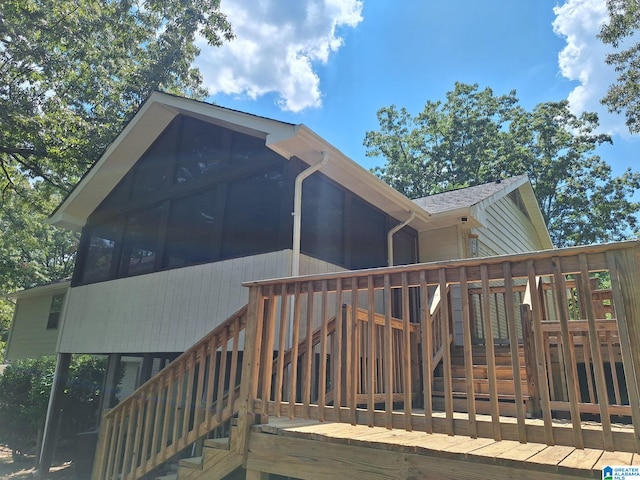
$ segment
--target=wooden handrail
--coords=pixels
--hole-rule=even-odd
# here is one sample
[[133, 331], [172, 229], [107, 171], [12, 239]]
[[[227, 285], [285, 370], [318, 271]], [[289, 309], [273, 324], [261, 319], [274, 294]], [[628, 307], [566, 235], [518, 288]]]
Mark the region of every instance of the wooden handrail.
[[247, 305], [230, 317], [119, 404], [104, 415], [101, 425], [92, 480], [105, 480], [116, 478], [135, 480], [143, 476], [229, 419], [238, 412], [237, 392], [239, 388], [238, 376], [240, 347], [240, 333], [245, 329], [247, 318]]
[[[479, 436], [526, 441], [534, 438], [551, 443], [597, 448], [616, 437], [616, 449], [632, 449], [633, 436], [608, 430], [603, 444], [590, 433], [582, 434], [581, 415], [597, 411], [608, 416], [628, 412], [640, 427], [640, 413], [624, 404], [627, 390], [630, 402], [639, 396], [636, 375], [620, 375], [604, 385], [601, 372], [613, 368], [606, 376], [615, 377], [615, 368], [607, 366], [593, 370], [578, 365], [635, 357], [640, 365], [640, 338], [628, 340], [615, 330], [634, 316], [621, 315], [619, 298], [630, 283], [618, 280], [625, 275], [613, 272], [619, 262], [630, 270], [629, 258], [639, 253], [640, 242], [628, 242], [620, 244], [573, 248], [496, 257], [443, 262], [251, 282], [247, 283], [265, 305], [259, 338], [270, 339], [260, 347], [265, 369], [256, 368], [257, 395], [248, 402], [265, 414], [309, 417], [390, 427], [417, 428], [451, 434], [463, 430]], [[556, 410], [566, 401], [557, 396], [558, 385], [572, 388], [568, 411], [572, 426], [563, 430], [552, 423]], [[445, 417], [436, 419], [433, 383], [435, 374], [442, 377], [437, 394], [444, 397]], [[522, 402], [536, 402], [544, 421], [542, 425], [530, 423]], [[534, 395], [521, 388], [525, 379], [521, 364], [523, 334], [529, 344], [526, 374]], [[598, 410], [593, 402], [605, 397], [603, 387], [617, 389], [614, 402]], [[611, 292], [600, 288], [593, 277], [601, 272], [611, 277]], [[473, 377], [478, 359], [486, 363], [484, 383], [478, 384]], [[474, 407], [482, 403], [483, 413], [491, 413], [490, 425], [481, 426]], [[517, 416], [517, 429], [501, 426], [501, 415]], [[507, 361], [509, 378], [514, 384], [514, 395], [503, 394]], [[457, 341], [464, 344], [464, 356], [452, 356], [449, 346]], [[589, 397], [576, 387], [578, 381], [589, 387]], [[532, 327], [521, 328], [520, 321], [527, 315]], [[502, 347], [493, 351], [495, 333]], [[346, 304], [344, 317], [335, 313]], [[522, 304], [530, 306], [526, 314], [519, 309]], [[626, 309], [636, 309], [634, 304], [626, 302]], [[559, 377], [567, 372], [568, 384]], [[588, 376], [598, 374], [597, 383]], [[467, 382], [458, 381], [461, 374], [466, 377]], [[477, 337], [475, 347], [470, 331]], [[600, 311], [594, 302], [603, 303]], [[478, 358], [479, 349], [487, 350]]]

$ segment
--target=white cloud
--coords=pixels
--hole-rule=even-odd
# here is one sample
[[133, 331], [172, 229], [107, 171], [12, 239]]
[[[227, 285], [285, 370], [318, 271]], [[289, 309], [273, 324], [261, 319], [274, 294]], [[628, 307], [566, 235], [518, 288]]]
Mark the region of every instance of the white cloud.
[[615, 81], [617, 76], [613, 67], [605, 64], [605, 55], [612, 50], [596, 37], [602, 25], [608, 18], [606, 3], [602, 0], [567, 0], [563, 5], [553, 8], [556, 18], [553, 23], [554, 32], [566, 39], [567, 44], [557, 57], [562, 76], [581, 83], [570, 92], [568, 98], [572, 111], [577, 114], [586, 111], [593, 111], [598, 113], [602, 130], [612, 134], [628, 135], [623, 116], [609, 113], [599, 101], [606, 93], [609, 86]]
[[203, 41], [198, 43], [202, 51], [196, 62], [204, 77], [204, 84], [212, 94], [245, 95], [254, 99], [268, 93], [277, 93], [281, 109], [297, 112], [307, 108], [320, 106], [322, 97], [319, 78], [314, 69], [314, 65], [327, 63], [332, 52], [336, 52], [342, 44], [338, 29], [342, 27], [356, 27], [362, 20], [362, 0], [224, 0], [221, 4], [221, 10], [227, 15], [236, 35], [235, 39], [219, 48], [211, 48]]

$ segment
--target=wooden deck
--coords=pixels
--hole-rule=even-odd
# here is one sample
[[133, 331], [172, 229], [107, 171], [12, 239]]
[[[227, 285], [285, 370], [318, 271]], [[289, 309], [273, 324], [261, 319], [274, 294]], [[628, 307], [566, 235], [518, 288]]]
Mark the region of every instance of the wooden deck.
[[269, 417], [269, 423], [254, 426], [250, 435], [247, 468], [251, 470], [289, 476], [302, 479], [333, 479], [338, 470], [346, 478], [391, 479], [412, 479], [425, 478], [456, 479], [506, 478], [519, 479], [601, 478], [601, 469], [607, 465], [640, 465], [640, 454], [548, 445], [537, 443], [522, 443], [506, 440], [501, 441], [457, 435], [434, 434], [339, 423]]
[[[180, 478], [203, 480], [222, 478], [239, 465], [245, 465], [247, 480], [265, 480], [270, 473], [303, 479], [364, 478], [370, 479], [601, 478], [601, 467], [640, 463], [640, 252], [640, 241], [615, 244], [330, 274], [250, 282], [248, 304], [103, 417], [93, 480], [139, 480], [176, 456], [199, 448], [197, 468]], [[212, 432], [229, 426], [230, 434], [223, 454], [202, 440]]]

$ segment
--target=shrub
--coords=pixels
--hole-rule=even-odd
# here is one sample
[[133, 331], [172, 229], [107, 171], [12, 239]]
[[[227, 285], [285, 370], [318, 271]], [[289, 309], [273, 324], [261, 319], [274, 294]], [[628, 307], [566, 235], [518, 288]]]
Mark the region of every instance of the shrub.
[[[45, 422], [49, 396], [53, 380], [56, 362], [55, 357], [43, 357], [39, 359], [22, 360], [8, 366], [0, 377], [0, 444], [7, 446], [17, 456], [35, 451], [39, 428], [43, 428]], [[73, 356], [63, 398], [63, 415], [60, 434], [62, 438], [73, 439], [80, 432], [95, 426], [96, 416], [104, 373], [106, 368], [106, 358], [83, 356]]]

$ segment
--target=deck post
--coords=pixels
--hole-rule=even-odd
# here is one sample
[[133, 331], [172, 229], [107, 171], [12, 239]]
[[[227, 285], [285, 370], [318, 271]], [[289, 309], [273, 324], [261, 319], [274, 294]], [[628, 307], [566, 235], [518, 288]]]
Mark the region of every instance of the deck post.
[[49, 400], [41, 450], [39, 461], [39, 474], [40, 478], [44, 478], [49, 471], [53, 459], [54, 449], [57, 437], [60, 420], [64, 387], [65, 387], [68, 375], [71, 359], [71, 354], [67, 353], [58, 353], [58, 356]]
[[239, 399], [237, 451], [243, 458], [243, 467], [246, 468], [246, 464], [249, 436], [251, 427], [256, 421], [254, 401], [257, 395], [260, 370], [262, 329], [264, 317], [264, 299], [260, 286], [251, 286], [249, 292], [249, 298], [246, 325], [244, 346], [243, 361]]
[[607, 252], [607, 261], [609, 265], [614, 301], [615, 311], [618, 324], [620, 343], [624, 370], [632, 414], [637, 452], [640, 453], [640, 378], [638, 371], [640, 364], [640, 283], [639, 246], [632, 248]]
[[114, 393], [120, 380], [118, 377], [118, 371], [120, 367], [121, 359], [121, 355], [117, 354], [109, 354], [107, 364], [105, 375], [102, 387], [102, 394], [100, 398], [100, 402], [97, 414], [96, 424], [99, 428], [102, 418], [106, 411], [113, 407], [116, 400]]
[[531, 307], [527, 304], [521, 304], [520, 308], [522, 327], [523, 346], [525, 362], [525, 366], [529, 396], [530, 396], [529, 414], [535, 418], [542, 418], [542, 413], [538, 388], [539, 381], [538, 379], [535, 355], [535, 339], [533, 335], [533, 327]]

